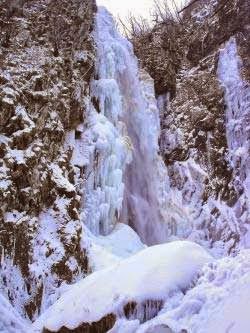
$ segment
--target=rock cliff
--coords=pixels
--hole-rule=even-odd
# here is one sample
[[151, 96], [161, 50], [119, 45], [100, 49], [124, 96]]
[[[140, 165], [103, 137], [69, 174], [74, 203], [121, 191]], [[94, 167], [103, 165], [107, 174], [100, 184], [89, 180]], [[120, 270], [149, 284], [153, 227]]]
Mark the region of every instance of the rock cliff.
[[89, 83], [94, 71], [95, 49], [93, 39], [90, 34], [93, 29], [96, 6], [94, 1], [48, 1], [44, 0], [22, 1], [7, 0], [0, 3], [0, 123], [0, 235], [1, 253], [0, 288], [17, 307], [31, 318], [44, 306], [45, 296], [49, 294], [64, 281], [72, 281], [76, 276], [85, 274], [87, 267], [87, 261], [84, 251], [80, 248], [81, 234], [81, 226], [79, 218], [80, 200], [79, 191], [75, 183], [76, 173], [80, 173], [83, 181], [84, 172], [71, 164], [72, 149], [65, 148], [64, 144], [66, 135], [69, 131], [74, 131], [76, 139], [81, 134], [78, 126], [84, 121], [86, 109], [89, 102]]

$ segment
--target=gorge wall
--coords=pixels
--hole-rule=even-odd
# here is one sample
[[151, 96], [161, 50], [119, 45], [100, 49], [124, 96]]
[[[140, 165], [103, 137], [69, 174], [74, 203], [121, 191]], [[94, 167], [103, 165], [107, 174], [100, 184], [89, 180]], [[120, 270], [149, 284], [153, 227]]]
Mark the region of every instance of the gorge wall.
[[249, 244], [248, 231], [250, 220], [248, 183], [249, 169], [249, 17], [245, 14], [249, 9], [249, 3], [245, 1], [233, 1], [194, 1], [182, 14], [180, 21], [170, 19], [158, 24], [150, 31], [143, 31], [134, 36], [133, 40], [136, 54], [154, 80], [161, 117], [160, 151], [166, 164], [171, 185], [168, 195], [172, 205], [181, 207], [187, 214], [173, 217], [170, 212], [167, 220], [172, 230], [172, 234], [204, 243], [216, 250], [217, 254], [229, 253], [237, 251], [238, 246]]
[[[157, 333], [152, 327], [159, 327], [159, 332], [180, 331], [195, 311], [199, 312], [202, 307], [196, 298], [192, 307], [194, 294], [200, 295], [199, 284], [217, 285], [210, 276], [236, 270], [244, 285], [247, 274], [248, 257], [237, 257], [239, 251], [250, 246], [249, 230], [250, 218], [249, 196], [250, 182], [250, 116], [249, 5], [247, 0], [196, 1], [185, 9], [180, 20], [169, 19], [132, 37], [132, 43], [120, 34], [112, 17], [104, 8], [97, 9], [95, 0], [18, 0], [0, 2], [0, 255], [0, 301], [0, 316], [6, 316], [6, 321], [2, 324], [6, 332], [31, 330], [30, 323], [18, 317], [33, 320], [39, 317], [33, 328], [37, 332], [102, 332], [114, 326], [113, 333], [122, 333], [123, 323], [116, 322], [116, 317], [130, 319], [131, 332]], [[115, 264], [122, 269], [117, 274], [126, 291], [127, 281], [122, 278], [130, 275], [125, 262], [134, 272], [134, 280], [137, 287], [141, 284], [135, 270], [139, 267], [149, 280], [163, 276], [157, 267], [157, 258], [167, 254], [174, 240], [179, 240], [181, 263], [187, 262], [181, 251], [182, 244], [202, 255], [197, 270], [211, 258], [204, 249], [217, 258], [235, 254], [237, 270], [232, 259], [223, 259], [217, 264], [205, 267], [198, 277], [193, 271], [192, 255], [188, 257], [191, 278], [176, 293], [167, 286], [169, 292], [154, 298], [148, 293], [142, 301], [140, 294], [135, 303], [130, 293], [120, 302], [122, 293], [117, 282], [117, 295], [113, 290], [108, 274], [116, 276]], [[76, 298], [82, 308], [81, 289], [95, 300], [83, 312], [87, 319], [81, 318], [76, 307], [77, 319], [67, 317], [67, 300], [73, 312]], [[93, 314], [95, 304], [105, 307], [95, 294], [95, 288], [102, 294], [102, 279], [103, 273], [109, 288], [105, 289], [108, 308]], [[152, 257], [152, 267], [138, 257], [126, 260], [149, 245], [169, 243], [162, 246], [147, 249], [145, 256]], [[171, 312], [168, 324], [149, 322], [162, 310]], [[173, 261], [159, 263], [166, 273], [169, 267], [174, 270]], [[171, 307], [175, 308], [183, 314], [182, 320], [174, 318]], [[191, 311], [181, 312], [182, 304]], [[182, 240], [194, 241], [203, 247], [187, 242]], [[88, 291], [88, 282], [95, 282]], [[135, 320], [126, 317], [126, 310]], [[57, 314], [65, 312], [64, 319]]]
[[82, 132], [77, 127], [83, 123], [89, 100], [89, 82], [94, 72], [95, 54], [94, 41], [90, 34], [93, 29], [96, 6], [94, 1], [0, 1], [0, 106], [1, 110], [0, 119], [0, 247], [1, 254], [0, 285], [1, 292], [7, 296], [21, 313], [26, 314], [31, 318], [50, 303], [49, 295], [65, 281], [71, 282], [78, 275], [83, 276], [87, 270], [87, 261], [86, 256], [80, 245], [82, 228], [80, 223], [79, 210], [81, 203], [81, 189], [78, 183], [84, 179], [83, 167], [71, 164], [72, 149], [64, 145], [68, 131], [73, 131], [76, 141]]

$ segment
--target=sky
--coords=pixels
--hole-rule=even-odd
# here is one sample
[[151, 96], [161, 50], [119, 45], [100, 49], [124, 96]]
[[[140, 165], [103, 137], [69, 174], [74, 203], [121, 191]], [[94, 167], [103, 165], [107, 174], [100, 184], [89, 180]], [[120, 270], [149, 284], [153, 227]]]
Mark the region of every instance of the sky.
[[154, 1], [152, 0], [97, 0], [97, 4], [100, 6], [105, 6], [115, 17], [119, 15], [122, 19], [126, 18], [127, 15], [130, 11], [134, 16], [140, 15], [144, 17], [148, 17]]
[[[150, 12], [154, 5], [154, 0], [97, 0], [98, 7], [99, 6], [105, 6], [115, 17], [120, 16], [123, 20], [127, 18], [128, 14], [131, 13], [135, 16], [141, 16], [147, 18], [151, 17], [150, 16]], [[176, 5], [179, 7], [188, 0], [175, 0]], [[170, 7], [173, 8], [171, 4], [173, 0], [168, 0], [169, 2]], [[166, 0], [157, 0], [158, 3], [162, 3], [160, 2]]]

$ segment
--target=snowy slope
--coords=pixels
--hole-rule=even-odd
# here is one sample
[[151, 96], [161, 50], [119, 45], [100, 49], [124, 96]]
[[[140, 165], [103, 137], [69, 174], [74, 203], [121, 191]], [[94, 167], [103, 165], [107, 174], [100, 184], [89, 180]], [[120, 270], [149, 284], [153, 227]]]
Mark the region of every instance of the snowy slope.
[[[35, 323], [33, 327], [38, 333], [42, 326], [45, 326], [54, 332], [64, 325], [72, 329], [77, 327], [83, 322], [93, 322], [110, 313], [118, 314], [116, 323], [109, 333], [176, 333], [185, 330], [189, 333], [248, 333], [250, 325], [249, 309], [250, 301], [250, 250], [245, 250], [235, 257], [230, 257], [214, 260], [199, 246], [193, 243], [185, 241], [179, 241], [167, 244], [151, 247], [117, 265], [110, 269], [106, 269], [93, 274], [86, 279], [73, 286], [71, 290], [62, 296], [57, 303], [53, 306], [39, 319]], [[142, 302], [147, 299], [152, 300], [162, 299], [165, 303], [156, 317], [143, 323], [142, 315], [139, 311], [129, 318], [125, 317], [122, 310], [125, 304], [131, 301]]]
[[7, 300], [0, 294], [0, 332], [3, 333], [28, 333], [26, 332], [32, 333], [32, 330], [28, 322], [24, 321], [17, 312]]

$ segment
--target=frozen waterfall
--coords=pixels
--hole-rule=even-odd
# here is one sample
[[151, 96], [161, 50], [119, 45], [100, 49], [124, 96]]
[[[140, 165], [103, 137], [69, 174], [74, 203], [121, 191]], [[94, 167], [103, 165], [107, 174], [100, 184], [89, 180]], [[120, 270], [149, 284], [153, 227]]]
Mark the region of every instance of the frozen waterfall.
[[87, 226], [96, 234], [108, 234], [117, 222], [127, 223], [135, 229], [145, 243], [150, 244], [158, 243], [166, 240], [168, 234], [167, 226], [164, 222], [166, 192], [168, 187], [166, 170], [163, 162], [158, 154], [159, 115], [154, 94], [153, 82], [147, 73], [139, 71], [137, 61], [131, 44], [117, 32], [112, 16], [103, 8], [99, 8], [97, 15], [94, 35], [97, 45], [97, 72], [91, 86], [93, 96], [88, 117], [89, 130], [87, 135], [90, 154], [88, 169], [87, 189], [85, 195], [85, 218]]
[[218, 66], [218, 77], [224, 89], [225, 94], [226, 114], [226, 131], [229, 154], [228, 159], [229, 157], [230, 164], [234, 172], [234, 185], [240, 195], [240, 199], [234, 208], [238, 223], [242, 225], [245, 224], [245, 227], [248, 231], [245, 236], [249, 238], [250, 229], [248, 225], [250, 220], [249, 212], [250, 210], [249, 203], [250, 193], [249, 189], [250, 185], [250, 121], [249, 117], [250, 111], [250, 87], [248, 82], [244, 80], [241, 74], [241, 70], [242, 66], [241, 59], [238, 54], [237, 46], [235, 38], [231, 38], [226, 44], [224, 49], [221, 50]]

